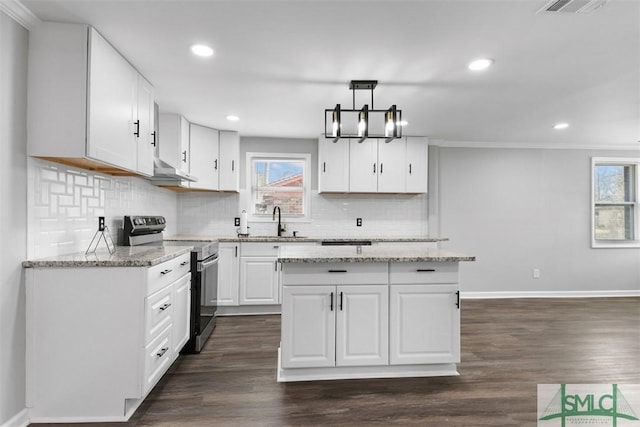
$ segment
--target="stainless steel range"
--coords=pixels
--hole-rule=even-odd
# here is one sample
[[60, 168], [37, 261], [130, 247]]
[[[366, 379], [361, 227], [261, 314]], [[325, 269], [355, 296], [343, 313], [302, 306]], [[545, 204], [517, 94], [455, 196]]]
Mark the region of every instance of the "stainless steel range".
[[199, 353], [215, 327], [216, 321], [217, 299], [218, 251], [218, 242], [190, 240], [165, 240], [163, 234], [166, 224], [165, 218], [161, 216], [124, 216], [124, 245], [135, 246], [141, 245], [168, 246], [194, 246], [191, 255], [191, 267], [192, 279], [190, 334], [190, 338], [181, 353]]

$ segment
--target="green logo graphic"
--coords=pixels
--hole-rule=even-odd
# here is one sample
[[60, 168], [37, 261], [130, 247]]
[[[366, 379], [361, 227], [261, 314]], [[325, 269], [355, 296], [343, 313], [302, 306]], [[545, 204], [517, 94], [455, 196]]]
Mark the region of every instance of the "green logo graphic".
[[579, 417], [576, 422], [582, 424], [586, 423], [593, 425], [596, 420], [606, 419], [608, 424], [610, 421], [614, 427], [617, 427], [617, 420], [621, 419], [635, 421], [639, 420], [629, 403], [620, 390], [617, 384], [612, 384], [611, 393], [567, 393], [566, 384], [560, 384], [559, 389], [555, 394], [540, 417], [538, 421], [544, 421], [560, 419], [561, 427], [565, 427], [567, 419], [574, 417]]

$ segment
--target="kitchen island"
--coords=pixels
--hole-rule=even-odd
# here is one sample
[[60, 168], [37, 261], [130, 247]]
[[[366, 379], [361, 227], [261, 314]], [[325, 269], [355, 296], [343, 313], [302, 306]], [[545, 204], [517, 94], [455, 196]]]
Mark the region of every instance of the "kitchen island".
[[439, 249], [381, 245], [372, 246], [345, 246], [333, 247], [309, 246], [280, 248], [277, 261], [281, 263], [282, 321], [277, 378], [278, 382], [363, 378], [416, 377], [458, 375], [456, 364], [460, 362], [460, 336], [459, 261], [474, 261], [475, 257]]

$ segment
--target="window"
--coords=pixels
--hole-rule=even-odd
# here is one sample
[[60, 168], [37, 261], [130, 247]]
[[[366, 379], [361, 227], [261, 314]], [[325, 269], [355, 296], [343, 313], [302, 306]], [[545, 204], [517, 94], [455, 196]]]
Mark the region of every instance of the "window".
[[282, 217], [291, 220], [305, 220], [309, 218], [309, 211], [310, 185], [309, 174], [310, 154], [281, 154], [247, 153], [248, 179], [250, 192], [249, 197], [249, 212], [254, 220], [266, 219], [271, 220], [275, 206], [280, 207]]
[[640, 215], [638, 202], [640, 159], [632, 158], [592, 158], [592, 247], [640, 247], [639, 231], [640, 223]]

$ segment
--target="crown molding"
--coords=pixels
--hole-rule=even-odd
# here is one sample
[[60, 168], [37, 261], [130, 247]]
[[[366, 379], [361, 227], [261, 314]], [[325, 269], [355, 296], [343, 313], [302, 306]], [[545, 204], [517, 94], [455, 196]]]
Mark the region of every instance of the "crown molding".
[[537, 143], [533, 142], [503, 142], [481, 141], [453, 141], [438, 139], [430, 139], [429, 145], [447, 148], [472, 148], [495, 149], [544, 149], [567, 150], [595, 150], [640, 151], [640, 144], [626, 145], [622, 144], [618, 145], [598, 144], [559, 143], [541, 142]]
[[0, 0], [0, 10], [6, 14], [26, 29], [31, 30], [42, 23], [42, 21], [18, 0]]

